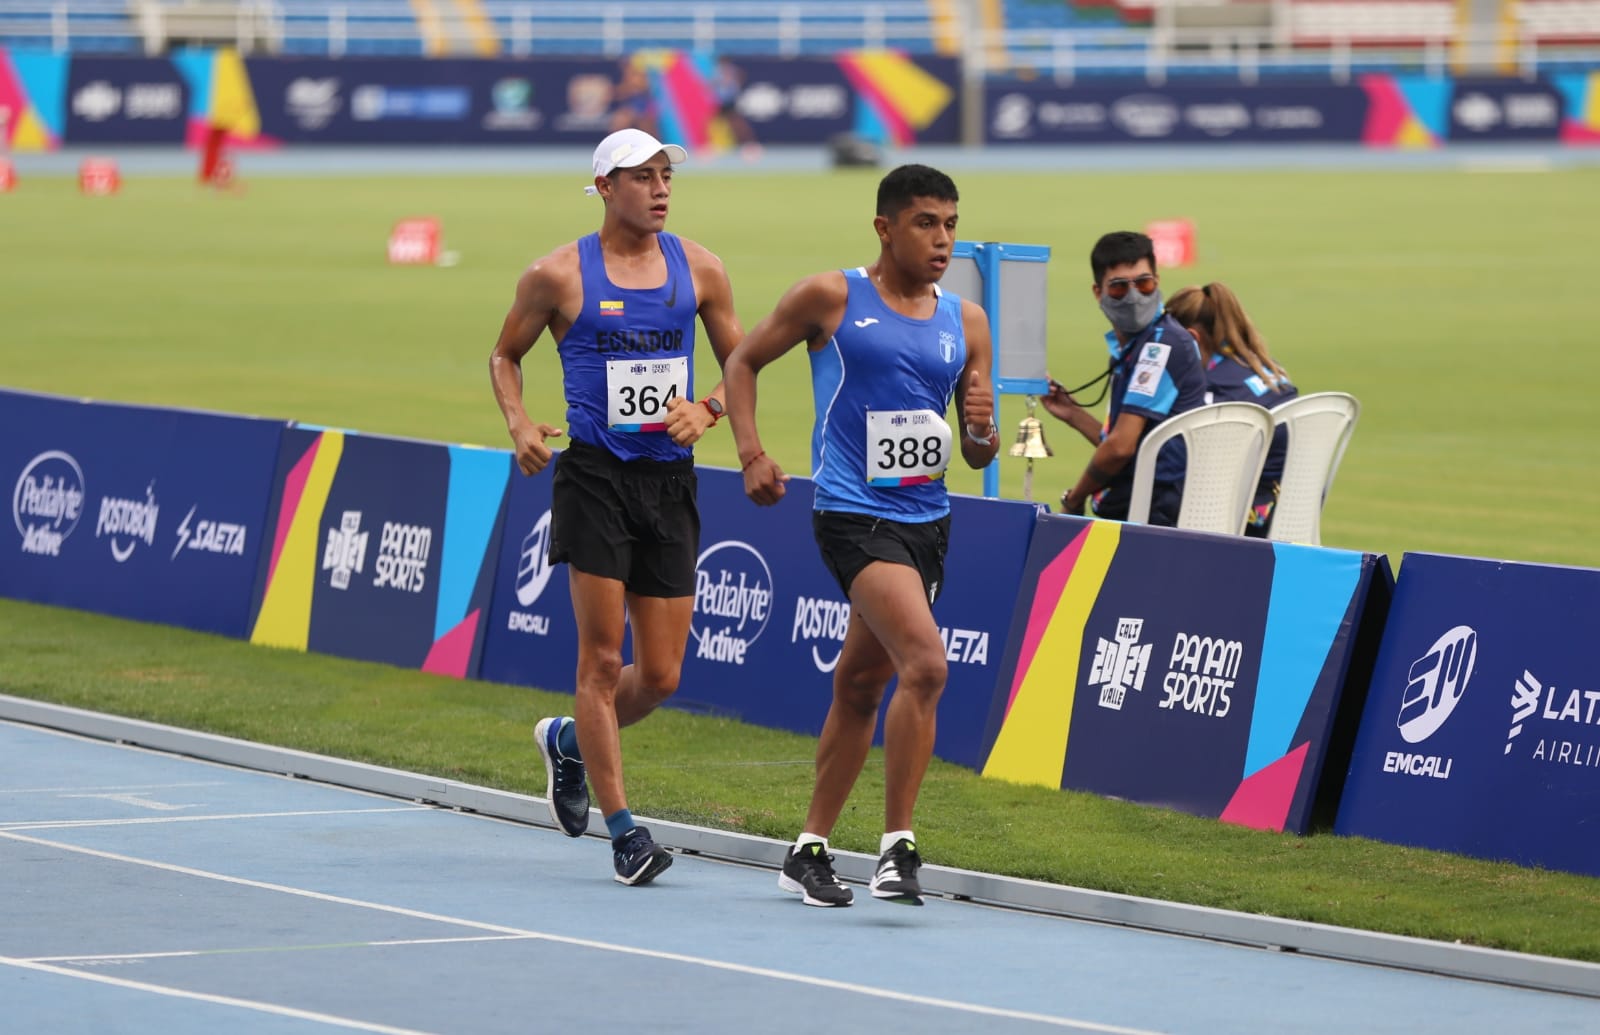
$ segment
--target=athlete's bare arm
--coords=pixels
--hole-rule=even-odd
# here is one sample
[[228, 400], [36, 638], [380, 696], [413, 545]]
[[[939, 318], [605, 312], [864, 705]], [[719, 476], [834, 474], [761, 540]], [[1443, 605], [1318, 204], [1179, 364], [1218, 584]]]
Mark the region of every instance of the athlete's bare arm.
[[804, 341], [812, 350], [823, 346], [837, 329], [847, 302], [849, 289], [843, 274], [834, 270], [804, 278], [788, 290], [771, 313], [758, 322], [723, 364], [728, 411], [743, 471], [747, 496], [760, 505], [773, 505], [784, 496], [786, 476], [777, 463], [765, 454], [756, 424], [757, 376], [761, 369]]
[[513, 442], [516, 463], [525, 475], [538, 474], [548, 463], [553, 452], [545, 443], [546, 438], [562, 436], [562, 430], [550, 424], [531, 420], [524, 409], [521, 361], [548, 327], [558, 339], [573, 323], [582, 305], [582, 287], [575, 244], [566, 245], [532, 264], [519, 278], [512, 303], [490, 357], [491, 384]]
[[[743, 330], [735, 311], [730, 279], [720, 259], [701, 245], [686, 239], [681, 239], [693, 278], [699, 317], [719, 366], [725, 368], [728, 357], [743, 337]], [[700, 401], [691, 404], [675, 397], [669, 404], [665, 422], [667, 431], [679, 446], [689, 446], [698, 440], [716, 419]], [[721, 381], [702, 398], [715, 398], [726, 407], [726, 392]]]
[[962, 319], [967, 348], [967, 359], [956, 387], [956, 401], [962, 425], [958, 433], [963, 459], [972, 469], [982, 469], [992, 461], [998, 451], [999, 439], [994, 423], [994, 391], [991, 378], [992, 346], [987, 316], [981, 307], [973, 301], [963, 299]]

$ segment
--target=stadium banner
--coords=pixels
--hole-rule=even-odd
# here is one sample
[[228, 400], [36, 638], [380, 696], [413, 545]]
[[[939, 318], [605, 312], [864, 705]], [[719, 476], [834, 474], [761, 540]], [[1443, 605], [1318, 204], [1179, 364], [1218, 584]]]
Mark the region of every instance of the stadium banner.
[[[244, 63], [261, 137], [275, 142], [420, 144], [481, 143], [590, 145], [607, 132], [618, 104], [619, 64], [611, 59], [282, 58], [250, 57]], [[697, 148], [725, 149], [735, 143], [724, 109], [736, 109], [748, 122], [760, 144], [822, 143], [838, 133], [853, 132], [890, 144], [956, 143], [960, 124], [959, 63], [953, 58], [908, 56], [888, 51], [849, 51], [831, 58], [727, 59], [663, 49], [628, 59], [644, 66], [650, 86], [649, 108], [659, 120], [661, 136]]]
[[[849, 620], [849, 604], [820, 560], [811, 531], [813, 486], [809, 478], [791, 477], [781, 504], [759, 509], [745, 497], [740, 472], [703, 466], [698, 471], [702, 531], [691, 632], [680, 683], [669, 707], [725, 715], [753, 724], [818, 735], [832, 698], [832, 678]], [[981, 759], [982, 735], [1036, 508], [1026, 503], [954, 496], [946, 583], [934, 608], [949, 665], [949, 680], [941, 702], [935, 753], [946, 760], [976, 768]], [[514, 481], [480, 677], [565, 692], [573, 691], [577, 653], [564, 565], [548, 565], [549, 472]]]
[[190, 99], [188, 83], [173, 63], [167, 59], [73, 55], [68, 66], [65, 142], [72, 145], [124, 144], [183, 144], [187, 136]]
[[1405, 556], [1338, 812], [1336, 833], [1600, 877], [1600, 661], [1591, 638], [1600, 608], [1600, 570], [1423, 554]]
[[1158, 88], [1141, 79], [1096, 80], [1063, 85], [1048, 81], [991, 80], [985, 87], [984, 142], [993, 145], [1030, 144], [1128, 145], [1138, 144], [1363, 142], [1368, 110], [1368, 95], [1360, 86], [1308, 83], [1249, 85], [1233, 81], [1174, 81]]
[[55, 150], [60, 146], [65, 131], [67, 70], [70, 60], [69, 55], [30, 48], [15, 50], [0, 47], [0, 108], [7, 116], [0, 119], [0, 152], [38, 152]]
[[1560, 139], [1563, 120], [1563, 97], [1553, 84], [1540, 80], [1464, 78], [1452, 81], [1449, 136], [1452, 141], [1500, 140], [1553, 141]]
[[1084, 791], [1176, 809], [1260, 829], [1305, 833], [1325, 803], [1320, 785], [1328, 759], [1349, 757], [1333, 734], [1340, 715], [1360, 707], [1369, 668], [1362, 660], [1369, 608], [1381, 619], [1391, 591], [1386, 559], [1369, 554], [1056, 515], [1040, 515], [1017, 589], [1016, 609], [986, 730], [983, 775], [1019, 782]]
[[285, 424], [281, 421], [181, 410], [106, 403], [0, 389], [0, 482], [9, 492], [11, 520], [7, 535], [0, 536], [0, 595], [237, 637], [245, 636], [264, 532], [271, 478]]
[[258, 565], [260, 591], [252, 613], [249, 637], [255, 643], [389, 663], [459, 677], [477, 674], [496, 556], [499, 550], [510, 461], [509, 452], [297, 426], [284, 431], [271, 488], [267, 539]]

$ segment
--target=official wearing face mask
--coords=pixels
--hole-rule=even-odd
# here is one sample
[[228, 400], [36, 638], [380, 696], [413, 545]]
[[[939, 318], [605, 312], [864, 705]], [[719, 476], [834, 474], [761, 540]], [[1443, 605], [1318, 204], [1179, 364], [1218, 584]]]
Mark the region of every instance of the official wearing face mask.
[[[1092, 291], [1113, 330], [1105, 336], [1110, 355], [1110, 406], [1103, 425], [1055, 381], [1042, 401], [1045, 409], [1080, 432], [1096, 449], [1078, 482], [1060, 497], [1064, 513], [1077, 514], [1092, 499], [1094, 516], [1124, 521], [1128, 515], [1136, 454], [1143, 438], [1164, 419], [1204, 405], [1206, 384], [1199, 346], [1185, 328], [1164, 313], [1152, 241], [1145, 234], [1123, 231], [1104, 234], [1091, 252], [1091, 267], [1095, 277]], [[1152, 525], [1175, 526], [1181, 501], [1185, 455], [1181, 438], [1164, 446], [1158, 458], [1149, 520]]]

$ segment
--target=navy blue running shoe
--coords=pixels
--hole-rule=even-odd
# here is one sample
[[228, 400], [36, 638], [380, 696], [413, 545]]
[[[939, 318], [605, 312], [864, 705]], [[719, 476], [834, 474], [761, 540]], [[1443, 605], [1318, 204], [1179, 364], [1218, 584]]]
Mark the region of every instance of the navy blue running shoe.
[[569, 837], [580, 837], [588, 830], [590, 801], [584, 764], [581, 760], [567, 757], [559, 750], [559, 735], [563, 725], [575, 721], [568, 716], [542, 719], [535, 727], [534, 737], [547, 771], [546, 797], [552, 818]]
[[643, 826], [636, 826], [619, 837], [612, 840], [616, 881], [625, 885], [641, 885], [649, 882], [672, 864], [672, 854], [654, 842], [647, 828]]

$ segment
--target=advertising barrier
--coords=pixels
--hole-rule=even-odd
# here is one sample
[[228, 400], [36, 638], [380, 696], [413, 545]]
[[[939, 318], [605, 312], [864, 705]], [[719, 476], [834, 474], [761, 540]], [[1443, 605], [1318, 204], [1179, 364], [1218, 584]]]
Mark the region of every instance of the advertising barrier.
[[285, 426], [281, 421], [87, 401], [0, 389], [0, 483], [8, 492], [11, 519], [0, 541], [0, 595], [239, 637], [246, 632], [264, 531], [271, 474]]
[[1035, 525], [985, 739], [983, 774], [1018, 782], [1080, 790], [1176, 809], [1262, 829], [1305, 833], [1318, 806], [1323, 764], [1343, 751], [1333, 734], [1341, 709], [1359, 708], [1371, 647], [1361, 643], [1368, 610], [1381, 618], [1391, 590], [1387, 560], [1374, 555], [1045, 514]]
[[1600, 876], [1600, 660], [1591, 637], [1600, 611], [1600, 571], [1424, 554], [1406, 554], [1339, 809], [1336, 833]]
[[65, 138], [73, 144], [131, 143], [148, 144], [183, 144], [188, 128], [189, 88], [174, 64], [166, 59], [109, 57], [74, 55], [68, 66]]
[[268, 536], [259, 564], [262, 591], [249, 628], [251, 642], [388, 663], [461, 677], [477, 674], [502, 523], [510, 460], [509, 452], [292, 426], [284, 432], [273, 481]]
[[[702, 530], [693, 619], [680, 686], [669, 706], [731, 716], [754, 724], [815, 735], [819, 733], [832, 697], [832, 678], [849, 620], [850, 606], [819, 558], [811, 527], [813, 485], [808, 478], [792, 477], [780, 505], [759, 509], [744, 496], [742, 478], [737, 471], [704, 467], [698, 470]], [[982, 734], [1036, 508], [1030, 504], [952, 497], [952, 529], [945, 588], [934, 608], [949, 665], [949, 679], [941, 704], [935, 752], [941, 758], [976, 768], [982, 756]], [[572, 692], [577, 654], [564, 565], [548, 565], [549, 479], [547, 472], [513, 483], [481, 675], [486, 679]]]

